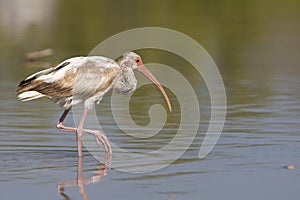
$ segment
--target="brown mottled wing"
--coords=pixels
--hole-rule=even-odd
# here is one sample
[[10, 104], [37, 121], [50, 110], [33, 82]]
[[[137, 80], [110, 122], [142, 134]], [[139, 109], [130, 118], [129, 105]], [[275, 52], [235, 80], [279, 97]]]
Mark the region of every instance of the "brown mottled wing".
[[36, 79], [41, 76], [44, 75], [48, 74], [52, 72], [53, 72], [54, 68], [48, 68], [50, 69], [46, 69], [36, 73], [28, 77], [20, 82], [17, 87], [16, 92], [17, 94], [21, 94], [20, 93], [32, 90], [32, 89], [36, 83], [35, 84], [35, 79]]
[[20, 82], [16, 92], [19, 94], [26, 91], [37, 91], [47, 96], [52, 97], [67, 97], [71, 96], [76, 95], [87, 97], [91, 96], [100, 90], [103, 90], [110, 86], [117, 75], [119, 68], [118, 64], [111, 60], [101, 57], [99, 59], [95, 59], [86, 57], [77, 58], [70, 59], [69, 58], [70, 62], [65, 62], [55, 68], [51, 68], [37, 73]]
[[52, 96], [51, 93], [48, 93], [49, 90], [53, 90], [58, 89], [56, 85], [55, 87], [55, 82], [51, 83], [47, 83], [47, 77], [49, 78], [54, 76], [56, 71], [58, 71], [69, 64], [71, 63], [69, 62], [65, 62], [61, 64], [54, 68], [51, 68], [40, 71], [28, 77], [20, 82], [16, 90], [16, 93], [19, 94], [23, 92], [30, 91], [37, 91], [43, 94], [47, 95]]

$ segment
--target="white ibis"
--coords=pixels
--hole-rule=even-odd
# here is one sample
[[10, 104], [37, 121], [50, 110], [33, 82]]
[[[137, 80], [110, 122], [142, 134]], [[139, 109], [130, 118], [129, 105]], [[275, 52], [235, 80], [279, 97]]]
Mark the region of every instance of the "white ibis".
[[[95, 102], [100, 102], [102, 98], [109, 90], [113, 89], [122, 94], [127, 94], [135, 90], [137, 82], [133, 70], [139, 71], [154, 83], [161, 92], [165, 100], [170, 111], [172, 111], [171, 104], [168, 97], [163, 88], [157, 80], [152, 74], [144, 65], [140, 56], [133, 52], [126, 52], [119, 58], [117, 62], [112, 59], [100, 56], [80, 57], [71, 58], [64, 61], [55, 67], [40, 71], [28, 77], [19, 83], [16, 92], [20, 101], [27, 101], [43, 97], [47, 97], [51, 100], [56, 103], [65, 110], [57, 123], [57, 128], [64, 131], [73, 131], [77, 134], [78, 156], [82, 157], [82, 147], [81, 140], [82, 132], [86, 132], [95, 136], [98, 145], [102, 142], [106, 152], [111, 155], [112, 153], [108, 140], [104, 134], [97, 130], [84, 129], [83, 127], [88, 111], [93, 108]], [[77, 128], [66, 126], [62, 123], [72, 107], [80, 103], [84, 103], [84, 109], [79, 123]]]

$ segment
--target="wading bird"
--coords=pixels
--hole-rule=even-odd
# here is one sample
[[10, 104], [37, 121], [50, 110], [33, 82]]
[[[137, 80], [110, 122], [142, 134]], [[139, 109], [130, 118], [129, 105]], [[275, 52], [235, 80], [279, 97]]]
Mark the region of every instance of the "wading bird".
[[[55, 67], [40, 71], [28, 77], [20, 82], [16, 90], [19, 100], [23, 101], [27, 101], [43, 97], [47, 97], [51, 100], [56, 103], [65, 110], [57, 123], [57, 128], [64, 131], [76, 132], [77, 138], [78, 156], [82, 157], [82, 145], [81, 141], [82, 131], [91, 134], [95, 137], [98, 144], [102, 143], [107, 154], [112, 154], [111, 148], [107, 138], [104, 134], [97, 130], [83, 129], [88, 111], [93, 108], [94, 103], [99, 103], [104, 95], [109, 91], [113, 89], [122, 94], [128, 94], [132, 92], [136, 89], [137, 82], [133, 70], [139, 71], [154, 83], [161, 92], [165, 100], [170, 111], [172, 110], [169, 99], [163, 88], [157, 80], [152, 74], [144, 65], [140, 56], [133, 52], [126, 52], [119, 58], [117, 62], [112, 59], [100, 56], [78, 57], [71, 58], [64, 61]], [[84, 103], [84, 109], [79, 123], [77, 128], [65, 126], [63, 122], [72, 107], [80, 103]]]

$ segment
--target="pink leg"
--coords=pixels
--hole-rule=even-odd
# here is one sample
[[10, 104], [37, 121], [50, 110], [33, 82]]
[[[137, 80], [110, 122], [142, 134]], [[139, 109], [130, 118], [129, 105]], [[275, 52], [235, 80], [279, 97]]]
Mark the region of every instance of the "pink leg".
[[87, 129], [83, 129], [83, 127], [87, 114], [88, 110], [86, 107], [84, 110], [78, 126], [78, 128], [64, 126], [63, 122], [70, 110], [65, 110], [64, 112], [57, 123], [57, 128], [64, 131], [73, 132], [73, 131], [77, 133], [78, 152], [78, 156], [82, 156], [82, 149], [81, 138], [82, 132], [85, 132], [91, 134], [95, 137], [98, 144], [100, 147], [100, 142], [102, 143], [105, 149], [106, 153], [112, 155], [112, 153], [110, 145], [106, 136], [102, 133], [100, 131]]

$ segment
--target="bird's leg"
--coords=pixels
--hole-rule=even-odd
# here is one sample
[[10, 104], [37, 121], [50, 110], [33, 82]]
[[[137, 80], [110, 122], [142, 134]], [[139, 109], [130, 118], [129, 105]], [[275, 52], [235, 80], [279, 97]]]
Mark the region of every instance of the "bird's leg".
[[68, 127], [63, 125], [63, 122], [70, 110], [69, 109], [64, 111], [64, 112], [60, 118], [57, 124], [57, 128], [66, 131], [75, 131], [77, 136], [77, 140], [78, 156], [81, 157], [82, 155], [82, 144], [81, 139], [83, 128], [84, 123], [87, 115], [88, 110], [86, 107], [83, 111], [78, 127], [79, 128]]
[[77, 137], [77, 142], [78, 152], [78, 156], [81, 157], [82, 155], [82, 144], [81, 139], [83, 128], [84, 122], [85, 122], [88, 111], [88, 109], [86, 108], [84, 108], [81, 118], [79, 122], [79, 123], [78, 127], [76, 131]]
[[[94, 135], [98, 144], [99, 146], [100, 144], [99, 140], [100, 141], [101, 141], [105, 149], [106, 153], [110, 153], [108, 154], [112, 155], [112, 153], [110, 145], [108, 140], [106, 136], [102, 133], [100, 131], [88, 129], [83, 129], [83, 126], [87, 115], [88, 109], [86, 108], [85, 107], [80, 121], [78, 126], [78, 130], [77, 134], [79, 134], [78, 139], [79, 139], [78, 144], [79, 146], [79, 142], [82, 142], [81, 141], [81, 135], [82, 131], [83, 131], [90, 134]], [[80, 143], [80, 145], [82, 144]]]
[[[107, 138], [104, 134], [97, 130], [83, 129], [83, 127], [82, 126], [81, 131], [91, 134], [95, 137], [98, 144], [100, 147], [100, 142], [102, 143], [105, 149], [106, 153], [112, 155], [111, 147], [110, 146], [109, 142]], [[64, 111], [64, 112], [57, 123], [57, 128], [61, 130], [69, 132], [73, 132], [73, 131], [77, 133], [78, 128], [70, 127], [64, 125], [63, 122], [65, 119], [70, 110], [70, 109], [67, 110]], [[82, 116], [80, 121], [81, 121], [83, 116]], [[84, 121], [83, 122], [84, 124]]]
[[111, 156], [112, 154], [112, 152], [111, 147], [107, 138], [104, 134], [97, 130], [86, 129], [82, 129], [84, 133], [85, 132], [88, 133], [94, 136], [95, 137], [98, 144], [100, 147], [100, 142], [102, 143], [105, 149], [106, 153], [110, 154]]
[[76, 131], [76, 128], [64, 126], [63, 122], [70, 110], [70, 109], [66, 110], [65, 110], [57, 123], [56, 127], [60, 130], [67, 131], [71, 132]]

